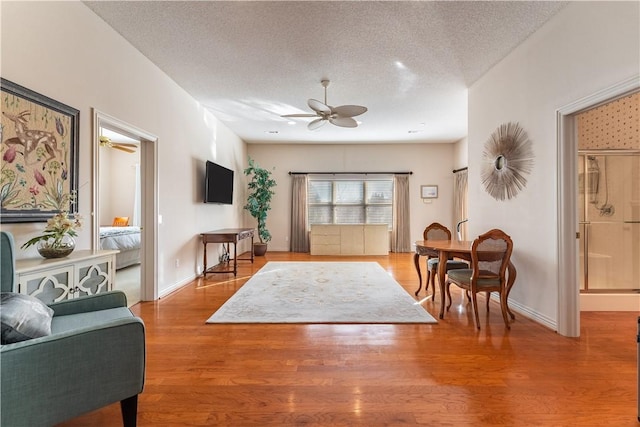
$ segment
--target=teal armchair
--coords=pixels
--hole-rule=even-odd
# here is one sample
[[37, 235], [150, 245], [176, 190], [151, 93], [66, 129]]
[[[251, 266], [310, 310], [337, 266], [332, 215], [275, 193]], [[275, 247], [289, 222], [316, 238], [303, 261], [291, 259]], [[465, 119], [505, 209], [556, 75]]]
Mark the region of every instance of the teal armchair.
[[[0, 346], [1, 392], [0, 424], [4, 426], [50, 426], [116, 402], [120, 402], [124, 427], [136, 426], [138, 394], [143, 390], [145, 366], [145, 331], [143, 322], [128, 309], [124, 292], [114, 291], [95, 295], [53, 303], [48, 306], [54, 310], [50, 335]], [[2, 292], [16, 292], [14, 245], [12, 235], [0, 231], [1, 287]]]

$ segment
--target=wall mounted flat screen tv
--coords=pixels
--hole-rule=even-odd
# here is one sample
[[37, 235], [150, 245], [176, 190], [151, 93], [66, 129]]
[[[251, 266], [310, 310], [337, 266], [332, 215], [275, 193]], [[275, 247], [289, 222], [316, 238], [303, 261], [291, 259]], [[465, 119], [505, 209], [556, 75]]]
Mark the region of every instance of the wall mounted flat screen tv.
[[204, 203], [231, 204], [233, 203], [233, 193], [234, 171], [210, 161], [207, 161], [206, 166]]

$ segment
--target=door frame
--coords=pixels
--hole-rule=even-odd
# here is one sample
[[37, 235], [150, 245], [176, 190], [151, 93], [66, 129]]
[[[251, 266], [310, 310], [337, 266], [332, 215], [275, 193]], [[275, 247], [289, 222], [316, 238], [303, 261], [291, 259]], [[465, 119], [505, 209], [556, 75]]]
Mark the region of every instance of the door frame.
[[158, 138], [154, 135], [130, 124], [93, 108], [92, 179], [93, 184], [92, 211], [92, 248], [95, 252], [100, 249], [99, 238], [100, 217], [99, 213], [100, 201], [100, 172], [99, 168], [100, 162], [99, 137], [100, 129], [104, 127], [140, 141], [141, 204], [141, 227], [143, 231], [141, 235], [141, 301], [152, 301], [158, 299], [158, 247], [157, 243], [158, 235], [158, 151], [157, 146]]
[[576, 134], [575, 115], [580, 112], [635, 92], [640, 88], [640, 75], [635, 75], [630, 78], [562, 107], [556, 111], [557, 129], [558, 189], [557, 193], [558, 213], [557, 219], [558, 231], [557, 254], [558, 278], [557, 333], [569, 337], [578, 337], [580, 333], [580, 306], [579, 265], [578, 261], [579, 251], [578, 244], [579, 221], [577, 207], [578, 175], [577, 171], [578, 151]]

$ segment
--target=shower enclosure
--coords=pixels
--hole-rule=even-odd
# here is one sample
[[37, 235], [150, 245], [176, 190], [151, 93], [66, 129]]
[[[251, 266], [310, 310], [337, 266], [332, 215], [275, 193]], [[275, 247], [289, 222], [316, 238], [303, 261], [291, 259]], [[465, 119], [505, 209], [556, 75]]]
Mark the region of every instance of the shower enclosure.
[[581, 293], [640, 293], [640, 150], [594, 150], [592, 151], [579, 151], [579, 201], [580, 245]]

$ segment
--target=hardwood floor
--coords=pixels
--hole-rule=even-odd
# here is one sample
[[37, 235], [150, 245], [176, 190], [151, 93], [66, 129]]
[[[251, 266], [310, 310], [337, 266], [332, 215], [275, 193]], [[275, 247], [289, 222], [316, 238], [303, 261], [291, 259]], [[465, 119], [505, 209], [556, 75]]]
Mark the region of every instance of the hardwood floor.
[[[498, 304], [492, 301], [490, 315], [486, 314], [483, 297], [479, 298], [482, 331], [476, 333], [470, 308], [462, 294], [456, 291], [451, 309], [437, 325], [221, 325], [205, 324], [205, 320], [268, 260], [363, 260], [379, 262], [412, 296], [418, 284], [411, 254], [393, 254], [387, 257], [336, 258], [272, 252], [252, 263], [241, 261], [237, 280], [231, 274], [209, 275], [156, 302], [145, 302], [131, 307], [145, 321], [147, 334], [147, 360], [146, 385], [139, 402], [138, 426], [400, 426], [637, 426], [637, 388], [636, 329], [638, 313], [582, 313], [580, 339], [565, 338], [517, 313], [510, 332], [505, 329]], [[62, 424], [66, 426], [121, 426], [118, 403]], [[422, 305], [437, 319], [440, 300], [438, 293], [435, 301], [425, 300]]]

